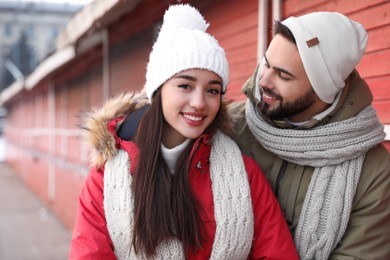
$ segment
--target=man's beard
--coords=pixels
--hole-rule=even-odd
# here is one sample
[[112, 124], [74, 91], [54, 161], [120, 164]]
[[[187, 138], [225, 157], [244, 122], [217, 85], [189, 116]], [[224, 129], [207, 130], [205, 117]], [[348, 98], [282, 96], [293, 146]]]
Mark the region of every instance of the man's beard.
[[[312, 88], [307, 91], [304, 95], [293, 101], [289, 102], [284, 102], [283, 97], [278, 94], [270, 90], [263, 91], [271, 95], [276, 98], [277, 98], [280, 103], [278, 107], [270, 109], [269, 104], [261, 100], [258, 106], [261, 113], [272, 120], [279, 120], [290, 117], [294, 115], [298, 114], [304, 111], [312, 105], [315, 101], [315, 93]], [[262, 96], [262, 91], [260, 88], [260, 93]]]

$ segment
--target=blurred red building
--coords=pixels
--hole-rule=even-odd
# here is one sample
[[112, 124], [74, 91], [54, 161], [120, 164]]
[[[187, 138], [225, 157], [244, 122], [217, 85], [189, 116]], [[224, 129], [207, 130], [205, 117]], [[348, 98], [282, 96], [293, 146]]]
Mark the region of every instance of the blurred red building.
[[340, 12], [363, 24], [369, 34], [369, 41], [367, 51], [357, 69], [369, 84], [374, 96], [374, 104], [381, 120], [386, 125], [387, 137], [386, 145], [390, 149], [390, 42], [390, 2], [386, 0], [357, 0], [353, 1], [331, 0], [315, 0], [311, 1], [291, 0], [278, 1], [256, 0], [163, 1], [159, 0], [95, 0], [78, 13], [59, 36], [56, 51], [46, 59], [25, 79], [14, 83], [0, 94], [0, 105], [7, 108], [8, 112], [4, 125], [4, 135], [7, 142], [7, 160], [30, 188], [40, 196], [47, 205], [51, 208], [67, 227], [73, 228], [77, 203], [77, 198], [88, 170], [88, 152], [82, 145], [82, 132], [77, 126], [80, 114], [92, 106], [99, 106], [108, 98], [124, 91], [134, 91], [142, 89], [144, 84], [148, 56], [158, 31], [163, 14], [169, 4], [190, 3], [199, 9], [210, 23], [210, 32], [215, 35], [227, 52], [230, 65], [230, 83], [227, 96], [239, 101], [244, 98], [240, 91], [241, 86], [252, 73], [258, 61], [262, 57], [270, 38], [272, 20], [315, 11], [335, 11]]

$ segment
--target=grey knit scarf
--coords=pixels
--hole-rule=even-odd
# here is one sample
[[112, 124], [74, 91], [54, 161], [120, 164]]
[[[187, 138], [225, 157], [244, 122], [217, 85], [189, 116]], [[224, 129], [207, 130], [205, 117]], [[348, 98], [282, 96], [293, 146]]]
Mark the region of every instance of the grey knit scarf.
[[[216, 224], [216, 229], [212, 252], [210, 259], [247, 259], [252, 245], [254, 232], [254, 217], [251, 199], [250, 188], [244, 163], [240, 150], [234, 141], [218, 130], [213, 136], [210, 157], [210, 176], [212, 183], [212, 190], [214, 205], [214, 212]], [[108, 161], [105, 166], [104, 181], [104, 207], [108, 230], [114, 245], [114, 253], [119, 260], [136, 259], [147, 259], [141, 255], [136, 255], [132, 249], [132, 241], [134, 210], [134, 199], [131, 190], [132, 177], [129, 173], [130, 166], [129, 157], [126, 151], [120, 149], [115, 157]], [[167, 259], [176, 260], [185, 258], [182, 244], [176, 240], [164, 241], [157, 247], [155, 259]]]
[[273, 126], [264, 121], [252, 103], [248, 100], [246, 104], [246, 117], [249, 128], [257, 140], [264, 148], [285, 160], [299, 165], [315, 167], [313, 175], [307, 192], [294, 238], [301, 259], [327, 259], [341, 239], [346, 229], [350, 216], [353, 200], [359, 180], [366, 152], [371, 148], [384, 140], [385, 135], [382, 124], [380, 123], [372, 106], [368, 106], [355, 117], [338, 122], [303, 130], [283, 129]]

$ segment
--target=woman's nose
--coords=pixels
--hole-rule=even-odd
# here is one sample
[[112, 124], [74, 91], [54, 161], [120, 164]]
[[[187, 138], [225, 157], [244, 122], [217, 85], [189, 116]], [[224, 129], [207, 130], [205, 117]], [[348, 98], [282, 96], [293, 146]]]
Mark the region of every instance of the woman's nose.
[[206, 103], [205, 101], [205, 97], [203, 92], [199, 91], [196, 91], [191, 95], [190, 106], [198, 110], [200, 110], [204, 108]]

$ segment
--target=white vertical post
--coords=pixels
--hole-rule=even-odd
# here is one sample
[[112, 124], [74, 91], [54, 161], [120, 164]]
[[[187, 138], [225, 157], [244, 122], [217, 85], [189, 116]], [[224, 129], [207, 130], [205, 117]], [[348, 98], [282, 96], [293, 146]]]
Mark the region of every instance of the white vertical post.
[[258, 34], [257, 59], [257, 63], [259, 63], [263, 57], [264, 54], [267, 48], [268, 42], [268, 0], [258, 0], [258, 10], [259, 8], [258, 15]]
[[279, 21], [283, 18], [281, 17], [282, 15], [282, 5], [281, 0], [273, 0], [272, 7], [272, 19], [275, 20]]
[[55, 123], [56, 119], [55, 98], [55, 93], [54, 84], [50, 82], [48, 89], [48, 127], [49, 143], [48, 152], [50, 160], [48, 162], [48, 198], [49, 202], [53, 202], [55, 199], [55, 179], [56, 175], [55, 170], [55, 166], [56, 134], [56, 127]]

